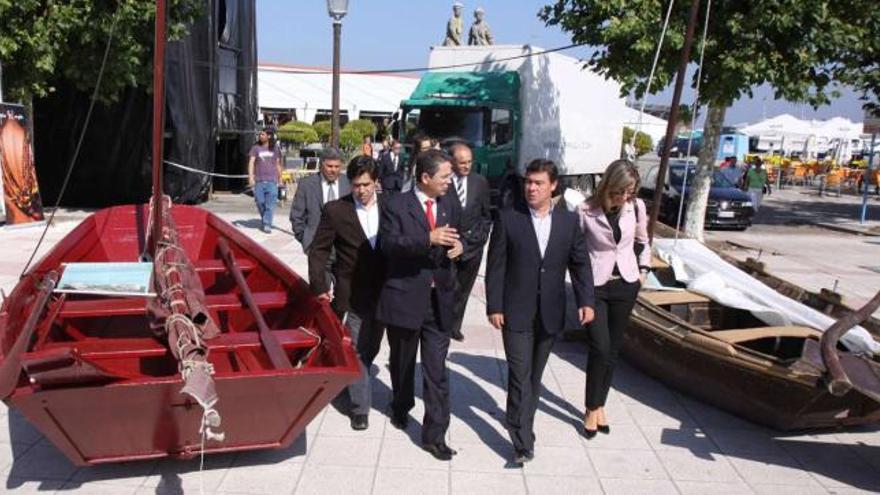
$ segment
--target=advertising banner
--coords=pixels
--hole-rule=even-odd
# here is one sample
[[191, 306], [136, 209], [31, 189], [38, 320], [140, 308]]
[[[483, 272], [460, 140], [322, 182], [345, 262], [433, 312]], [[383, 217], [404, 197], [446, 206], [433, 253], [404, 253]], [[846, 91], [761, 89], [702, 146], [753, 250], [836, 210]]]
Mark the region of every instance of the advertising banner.
[[42, 204], [39, 192], [33, 155], [33, 149], [25, 110], [22, 105], [6, 104], [0, 103], [0, 167], [2, 175], [3, 196], [7, 225], [23, 224], [43, 220]]

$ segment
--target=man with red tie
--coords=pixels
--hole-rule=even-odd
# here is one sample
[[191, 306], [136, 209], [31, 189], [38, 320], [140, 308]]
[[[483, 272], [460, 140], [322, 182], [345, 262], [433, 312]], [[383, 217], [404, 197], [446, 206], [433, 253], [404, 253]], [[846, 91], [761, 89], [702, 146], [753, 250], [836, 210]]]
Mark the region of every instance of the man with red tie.
[[416, 159], [414, 178], [416, 183], [412, 191], [389, 197], [382, 211], [380, 226], [380, 250], [387, 261], [387, 275], [379, 297], [377, 319], [386, 324], [390, 351], [390, 367], [392, 383], [391, 424], [400, 429], [407, 428], [408, 413], [414, 405], [414, 377], [417, 352], [421, 346], [425, 411], [421, 435], [423, 448], [437, 459], [448, 460], [457, 453], [446, 444], [445, 435], [450, 423], [449, 388], [446, 360], [454, 316], [453, 308], [456, 284], [454, 260], [462, 254], [464, 247], [459, 237], [461, 205], [453, 198], [445, 196], [452, 176], [451, 158], [444, 152], [432, 149], [420, 153]]

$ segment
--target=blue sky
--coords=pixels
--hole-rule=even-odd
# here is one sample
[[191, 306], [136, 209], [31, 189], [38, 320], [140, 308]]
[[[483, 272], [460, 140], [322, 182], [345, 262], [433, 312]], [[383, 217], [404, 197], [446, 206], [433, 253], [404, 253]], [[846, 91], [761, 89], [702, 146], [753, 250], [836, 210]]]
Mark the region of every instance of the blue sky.
[[[444, 35], [446, 21], [451, 14], [452, 0], [349, 0], [349, 13], [343, 21], [341, 63], [344, 69], [379, 69], [420, 67], [426, 65], [429, 45], [441, 43]], [[260, 62], [329, 67], [332, 62], [332, 26], [327, 13], [325, 0], [256, 0], [258, 52]], [[473, 9], [480, 5], [488, 12], [486, 17], [499, 44], [532, 44], [546, 49], [571, 44], [570, 38], [558, 28], [545, 26], [535, 15], [546, 2], [538, 0], [484, 0], [476, 4], [465, 0], [465, 30], [470, 24]], [[860, 122], [863, 118], [860, 102], [852, 92], [815, 112], [810, 107], [774, 100], [772, 91], [767, 88], [756, 88], [753, 99], [740, 99], [727, 113], [727, 124], [756, 121], [783, 113], [790, 113], [797, 117], [824, 119], [840, 115]], [[668, 104], [671, 100], [671, 89], [650, 97], [648, 101]], [[584, 58], [589, 52], [589, 48], [576, 48], [565, 52], [570, 56]], [[692, 102], [692, 93], [686, 88], [682, 103]]]

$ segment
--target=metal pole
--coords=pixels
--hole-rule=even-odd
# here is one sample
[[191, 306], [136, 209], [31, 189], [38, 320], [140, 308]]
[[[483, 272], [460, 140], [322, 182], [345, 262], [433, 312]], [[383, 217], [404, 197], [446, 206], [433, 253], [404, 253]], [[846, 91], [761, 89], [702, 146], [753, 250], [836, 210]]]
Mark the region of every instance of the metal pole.
[[340, 128], [339, 124], [340, 114], [339, 102], [340, 98], [340, 49], [341, 29], [342, 25], [340, 20], [334, 20], [333, 25], [333, 58], [332, 81], [332, 102], [331, 131], [330, 144], [334, 147], [339, 147], [339, 138]]
[[[870, 155], [868, 161], [868, 165], [862, 182], [865, 189], [863, 194], [860, 219], [860, 224], [864, 224], [866, 221], [868, 196], [869, 192], [870, 180], [873, 177], [874, 165], [875, 148], [877, 133], [872, 133], [871, 145], [870, 150]], [[876, 186], [880, 188], [880, 185]]]
[[3, 77], [2, 79], [3, 73], [2, 66], [2, 62], [0, 62], [0, 103], [4, 102], [3, 101]]
[[699, 5], [699, 0], [692, 0], [690, 8], [686, 35], [681, 53], [666, 133], [664, 146], [656, 182], [648, 228], [650, 241], [653, 241], [655, 224], [657, 220], [667, 173], [670, 150], [672, 143], [677, 122], [683, 84], [692, 46]]
[[152, 133], [152, 209], [151, 251], [154, 257], [162, 234], [163, 169], [163, 133], [164, 95], [164, 67], [166, 24], [166, 0], [157, 0], [156, 6], [155, 39], [153, 66], [153, 100]]

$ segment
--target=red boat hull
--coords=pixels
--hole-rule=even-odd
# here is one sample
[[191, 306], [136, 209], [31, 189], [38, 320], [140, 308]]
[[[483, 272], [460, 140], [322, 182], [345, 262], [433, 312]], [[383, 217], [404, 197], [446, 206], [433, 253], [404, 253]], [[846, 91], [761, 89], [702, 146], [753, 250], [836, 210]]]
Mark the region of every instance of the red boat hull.
[[[145, 205], [108, 208], [89, 217], [53, 248], [17, 286], [0, 310], [0, 377], [18, 378], [14, 390], [3, 399], [18, 410], [73, 462], [80, 465], [163, 457], [191, 457], [202, 451], [201, 406], [180, 391], [183, 384], [172, 354], [151, 332], [143, 298], [79, 296], [53, 297], [37, 325], [36, 336], [19, 354], [13, 356], [26, 319], [37, 299], [37, 281], [52, 270], [59, 271], [66, 262], [136, 261], [144, 249], [144, 234], [149, 213]], [[207, 308], [223, 334], [207, 342], [219, 401], [215, 407], [222, 417], [223, 441], [208, 440], [204, 445], [205, 453], [288, 447], [304, 430], [307, 425], [342, 389], [360, 376], [357, 358], [348, 333], [329, 308], [311, 295], [305, 282], [281, 261], [227, 222], [200, 208], [175, 205], [172, 210], [181, 245], [197, 271], [205, 291]], [[229, 245], [271, 333], [295, 367], [291, 369], [275, 369], [262, 345], [254, 319], [218, 253], [218, 240], [223, 238]], [[35, 382], [27, 363], [41, 363], [57, 355], [72, 356], [104, 372], [98, 377], [62, 371], [54, 382]], [[22, 366], [9, 366], [20, 359]]]

